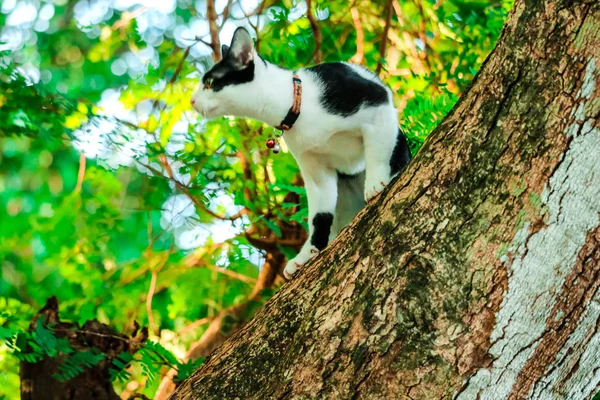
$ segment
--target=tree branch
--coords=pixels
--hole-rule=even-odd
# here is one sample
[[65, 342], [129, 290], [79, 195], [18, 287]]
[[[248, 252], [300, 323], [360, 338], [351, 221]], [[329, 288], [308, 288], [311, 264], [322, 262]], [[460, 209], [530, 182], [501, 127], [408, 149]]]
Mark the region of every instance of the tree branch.
[[188, 325], [182, 329], [176, 335], [180, 336], [186, 333], [190, 332], [203, 325], [210, 322], [215, 318], [213, 317], [206, 317], [198, 320]]
[[[262, 268], [255, 286], [253, 290], [246, 301], [221, 312], [216, 316], [210, 319], [210, 324], [200, 339], [191, 345], [183, 361], [194, 360], [198, 358], [207, 356], [228, 337], [240, 328], [245, 321], [242, 316], [250, 304], [259, 298], [263, 290], [271, 287], [274, 283], [278, 273], [283, 267], [284, 256], [278, 251], [275, 253], [267, 253], [266, 261]], [[167, 373], [162, 380], [155, 396], [155, 400], [165, 400], [172, 394], [175, 389], [174, 379], [177, 375], [177, 370], [172, 368]], [[229, 328], [228, 332], [223, 332], [222, 327], [223, 323], [226, 318], [233, 318], [235, 322]], [[204, 319], [194, 322], [194, 328], [208, 322]], [[189, 331], [187, 326], [184, 330]]]
[[222, 19], [221, 24], [219, 27], [219, 31], [223, 30], [222, 29], [229, 17], [230, 8], [233, 0], [228, 0], [228, 2], [222, 14], [221, 13]]
[[247, 208], [243, 208], [235, 214], [229, 217], [220, 215], [214, 212], [208, 208], [194, 196], [190, 192], [188, 187], [176, 179], [170, 166], [164, 154], [160, 154], [158, 157], [161, 164], [167, 173], [168, 176], [164, 176], [160, 171], [149, 165], [138, 161], [138, 163], [146, 168], [158, 176], [171, 180], [176, 186], [182, 192], [192, 201], [197, 208], [218, 219], [226, 221], [235, 221], [245, 215], [249, 214], [249, 210]]
[[137, 9], [131, 12], [125, 11], [121, 14], [121, 18], [114, 23], [111, 27], [112, 30], [120, 29], [129, 25], [130, 21], [136, 18], [142, 14], [150, 8], [142, 6]]
[[[393, 0], [393, 7], [400, 26], [401, 26], [402, 36], [404, 40], [404, 44], [408, 47], [413, 60], [417, 68], [416, 72], [420, 72], [431, 73], [430, 66], [425, 64], [419, 55], [419, 52], [414, 42], [412, 34], [415, 32], [409, 32], [406, 25], [406, 21], [402, 10], [398, 0]], [[393, 34], [390, 40], [394, 40]], [[389, 73], [393, 75], [392, 71], [388, 71]], [[396, 40], [400, 41], [400, 37]]]
[[306, 0], [307, 8], [306, 15], [310, 23], [313, 35], [313, 39], [315, 48], [313, 53], [308, 61], [314, 60], [314, 62], [318, 64], [322, 62], [322, 53], [321, 49], [322, 43], [322, 34], [320, 28], [316, 19], [312, 11], [312, 0]]
[[384, 29], [380, 43], [379, 52], [379, 59], [377, 63], [376, 72], [379, 75], [382, 69], [383, 63], [385, 59], [388, 40], [388, 35], [391, 23], [391, 17], [393, 6], [393, 0], [389, 0], [387, 4], [386, 13], [386, 17]]
[[230, 277], [251, 285], [256, 284], [256, 279], [250, 277], [225, 268], [220, 268], [212, 265], [206, 264], [201, 265], [208, 269]]
[[184, 63], [191, 49], [191, 46], [188, 46], [184, 52], [184, 53], [173, 75], [169, 81], [169, 85], [174, 83], [181, 72]]
[[217, 23], [218, 15], [216, 12], [215, 4], [215, 0], [206, 0], [207, 8], [207, 14], [206, 14], [209, 24], [209, 30], [211, 39], [210, 46], [212, 49], [213, 60], [216, 62], [220, 61], [222, 57], [220, 48], [220, 44], [219, 33], [220, 29]]
[[82, 190], [82, 186], [84, 178], [86, 167], [86, 160], [85, 153], [81, 151], [80, 155], [79, 162], [78, 176], [76, 186], [74, 190], [74, 192], [79, 192]]
[[147, 267], [151, 274], [151, 279], [145, 302], [148, 316], [149, 328], [155, 335], [159, 336], [159, 327], [155, 324], [152, 307], [152, 300], [155, 292], [158, 274], [166, 264], [173, 249], [173, 247], [165, 253], [164, 257], [155, 268], [152, 266], [153, 256], [153, 248], [154, 240], [152, 234], [152, 224], [149, 212], [148, 215], [148, 232], [149, 244], [147, 252]]
[[357, 49], [355, 54], [352, 58], [352, 62], [359, 64], [363, 64], [364, 60], [364, 33], [362, 24], [358, 8], [354, 6], [350, 8], [354, 25], [356, 29], [357, 36], [356, 43]]

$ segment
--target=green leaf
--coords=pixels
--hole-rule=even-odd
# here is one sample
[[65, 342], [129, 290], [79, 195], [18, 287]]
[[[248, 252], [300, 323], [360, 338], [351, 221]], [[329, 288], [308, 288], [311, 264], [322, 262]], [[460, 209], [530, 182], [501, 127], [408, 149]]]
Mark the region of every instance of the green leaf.
[[105, 354], [99, 353], [95, 350], [91, 350], [87, 351], [79, 351], [68, 357], [65, 362], [61, 364], [58, 369], [60, 371], [52, 376], [60, 381], [66, 381], [74, 378], [85, 371], [86, 368], [91, 368], [96, 365], [105, 358]]
[[36, 322], [36, 326], [33, 337], [35, 341], [38, 345], [42, 352], [50, 356], [54, 356], [56, 353], [57, 340], [53, 332], [46, 328], [43, 324], [43, 318], [39, 317]]
[[177, 375], [175, 379], [176, 382], [180, 382], [186, 379], [204, 362], [205, 358], [200, 356], [197, 360], [189, 360], [184, 363], [177, 363]]
[[281, 229], [279, 227], [275, 222], [265, 218], [263, 220], [268, 227], [274, 232], [277, 237], [281, 237], [282, 235]]

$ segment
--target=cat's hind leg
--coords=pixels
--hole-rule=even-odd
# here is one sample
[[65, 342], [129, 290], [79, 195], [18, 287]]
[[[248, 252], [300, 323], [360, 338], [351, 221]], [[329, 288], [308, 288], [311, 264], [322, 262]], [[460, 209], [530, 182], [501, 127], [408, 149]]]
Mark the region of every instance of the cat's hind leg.
[[390, 182], [392, 173], [391, 168], [391, 161], [395, 146], [398, 133], [397, 122], [397, 117], [387, 115], [390, 113], [382, 113], [382, 118], [377, 123], [369, 123], [362, 126], [362, 131], [365, 149], [366, 175], [365, 180], [364, 195], [366, 202], [381, 192], [386, 185]]

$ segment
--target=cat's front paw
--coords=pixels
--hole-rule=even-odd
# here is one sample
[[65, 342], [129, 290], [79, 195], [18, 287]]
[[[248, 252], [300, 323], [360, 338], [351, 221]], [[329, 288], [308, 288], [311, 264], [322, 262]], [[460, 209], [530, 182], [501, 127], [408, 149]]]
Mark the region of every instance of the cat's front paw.
[[303, 249], [297, 256], [290, 260], [289, 260], [284, 269], [283, 273], [284, 277], [288, 280], [292, 278], [295, 273], [305, 264], [319, 252], [314, 246], [312, 246], [306, 250]]
[[389, 181], [390, 180], [379, 180], [377, 181], [371, 182], [367, 182], [365, 185], [365, 191], [364, 195], [367, 202], [380, 193], [385, 187]]

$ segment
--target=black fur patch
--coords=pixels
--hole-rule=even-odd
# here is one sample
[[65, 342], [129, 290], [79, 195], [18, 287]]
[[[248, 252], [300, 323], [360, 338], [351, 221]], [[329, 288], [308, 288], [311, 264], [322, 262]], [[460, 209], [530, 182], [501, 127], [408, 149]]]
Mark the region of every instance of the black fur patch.
[[359, 175], [364, 171], [359, 172], [355, 174], [347, 174], [342, 172], [338, 170], [336, 170], [337, 176], [339, 180], [351, 180], [359, 177]]
[[395, 147], [394, 148], [390, 162], [391, 174], [394, 175], [398, 173], [406, 167], [411, 160], [411, 156], [406, 137], [400, 129], [399, 129]]
[[253, 61], [250, 61], [246, 67], [242, 69], [236, 68], [235, 61], [231, 58], [232, 56], [228, 54], [226, 58], [216, 64], [203, 76], [202, 81], [204, 85], [207, 79], [213, 79], [212, 88], [216, 93], [217, 92], [230, 85], [235, 85], [250, 82], [254, 79], [254, 70], [255, 66]]
[[313, 234], [311, 238], [311, 244], [317, 248], [317, 249], [322, 250], [327, 246], [332, 225], [334, 217], [332, 213], [326, 213], [318, 213], [314, 216], [313, 221], [314, 230]]
[[354, 71], [352, 68], [345, 64], [344, 63], [325, 63], [308, 68], [307, 71], [313, 72], [323, 84], [323, 93], [320, 99], [320, 103], [328, 112], [346, 117], [356, 113], [363, 104], [373, 106], [384, 104], [388, 101], [388, 94], [384, 86], [373, 81], [366, 79]]

